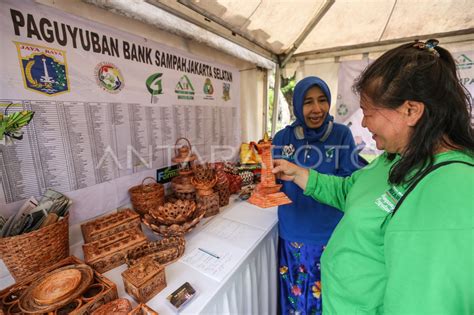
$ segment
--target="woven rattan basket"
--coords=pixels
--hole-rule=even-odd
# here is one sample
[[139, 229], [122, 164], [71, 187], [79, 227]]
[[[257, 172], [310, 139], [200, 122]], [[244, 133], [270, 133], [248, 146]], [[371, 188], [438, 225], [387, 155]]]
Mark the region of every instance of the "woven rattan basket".
[[[128, 190], [131, 198], [131, 202], [135, 211], [141, 215], [147, 214], [151, 209], [155, 208], [164, 204], [164, 188], [162, 184], [157, 183], [153, 177], [145, 177], [140, 185], [134, 186]], [[148, 180], [150, 180], [153, 182], [144, 183]]]
[[4, 262], [15, 280], [18, 282], [44, 269], [69, 256], [69, 234], [68, 230], [69, 226], [69, 214], [55, 223], [31, 232], [12, 237], [0, 238], [0, 257]]

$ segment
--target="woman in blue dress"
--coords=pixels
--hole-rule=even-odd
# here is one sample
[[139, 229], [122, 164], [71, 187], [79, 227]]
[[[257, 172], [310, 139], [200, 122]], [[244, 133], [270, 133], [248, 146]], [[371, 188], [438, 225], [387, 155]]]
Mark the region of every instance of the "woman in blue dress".
[[[322, 310], [320, 266], [320, 258], [326, 244], [332, 232], [342, 216], [342, 212], [329, 206], [321, 204], [309, 197], [303, 195], [303, 191], [293, 182], [284, 181], [282, 189], [292, 201], [291, 204], [279, 206], [278, 210], [279, 226], [279, 280], [280, 288], [279, 305], [281, 314], [321, 314]], [[331, 98], [330, 90], [326, 83], [318, 77], [307, 77], [297, 83], [294, 90], [293, 103], [296, 121], [277, 133], [273, 140], [273, 158], [282, 158], [307, 168], [312, 168], [321, 173], [348, 176], [359, 167], [358, 155], [352, 134], [348, 127], [334, 122], [334, 118], [329, 113]]]

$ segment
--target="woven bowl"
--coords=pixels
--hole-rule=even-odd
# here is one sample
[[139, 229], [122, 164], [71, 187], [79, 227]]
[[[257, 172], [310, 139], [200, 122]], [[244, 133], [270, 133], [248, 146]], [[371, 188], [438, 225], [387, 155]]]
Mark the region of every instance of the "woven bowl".
[[181, 224], [187, 221], [192, 215], [196, 208], [196, 202], [189, 200], [178, 200], [172, 203], [170, 202], [166, 203], [162, 206], [149, 210], [151, 216], [157, 221], [162, 224], [168, 225], [175, 224]]
[[155, 219], [149, 215], [145, 215], [143, 219], [143, 223], [149, 227], [153, 232], [164, 237], [178, 236], [182, 236], [192, 230], [200, 221], [204, 216], [207, 209], [201, 208], [195, 210], [192, 215], [185, 223], [181, 224], [174, 224], [168, 225], [162, 224]]

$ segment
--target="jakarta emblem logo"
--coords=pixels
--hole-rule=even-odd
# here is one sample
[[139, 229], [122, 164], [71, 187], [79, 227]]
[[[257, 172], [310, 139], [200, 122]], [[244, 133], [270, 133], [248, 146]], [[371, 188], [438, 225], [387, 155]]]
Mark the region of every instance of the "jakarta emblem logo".
[[95, 68], [95, 75], [97, 84], [104, 90], [110, 93], [115, 94], [119, 92], [123, 89], [124, 85], [124, 79], [122, 74], [118, 67], [112, 63], [108, 62], [100, 62]]
[[24, 85], [26, 89], [38, 92], [49, 96], [53, 96], [70, 91], [68, 76], [66, 57], [66, 52], [52, 48], [34, 45], [23, 43], [15, 42], [22, 72]]

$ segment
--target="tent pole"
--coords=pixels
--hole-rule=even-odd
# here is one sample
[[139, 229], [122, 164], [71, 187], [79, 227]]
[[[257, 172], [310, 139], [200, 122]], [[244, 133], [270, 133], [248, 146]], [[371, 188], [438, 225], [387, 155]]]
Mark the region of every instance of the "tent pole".
[[278, 115], [278, 98], [280, 90], [280, 68], [279, 64], [276, 64], [275, 78], [274, 85], [274, 92], [273, 105], [272, 118], [272, 122], [271, 137], [273, 138], [274, 134], [275, 135], [277, 119]]
[[283, 54], [283, 60], [280, 64], [281, 68], [284, 68], [286, 64], [290, 59], [301, 44], [306, 38], [309, 34], [320, 21], [323, 17], [329, 10], [336, 0], [326, 0], [322, 7], [312, 19], [308, 23], [303, 31], [291, 46], [291, 48]]
[[267, 69], [262, 69], [263, 73], [263, 116], [262, 133], [261, 133], [263, 136], [268, 129], [268, 110], [269, 106], [268, 101], [268, 96], [269, 82], [268, 78], [269, 74], [269, 70]]

